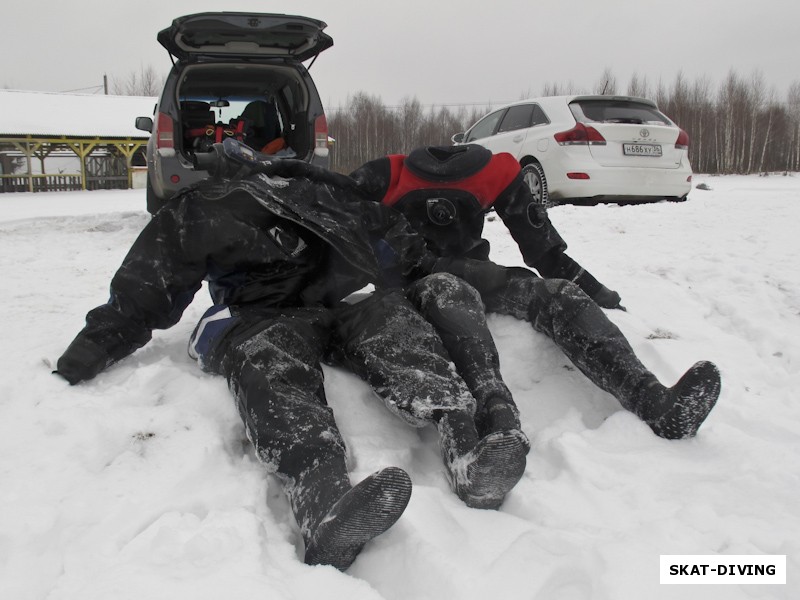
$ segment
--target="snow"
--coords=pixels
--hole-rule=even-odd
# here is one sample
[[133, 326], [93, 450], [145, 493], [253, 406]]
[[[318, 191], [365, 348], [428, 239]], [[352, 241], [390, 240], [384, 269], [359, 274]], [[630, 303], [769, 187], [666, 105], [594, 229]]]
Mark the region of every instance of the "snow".
[[[409, 471], [415, 486], [410, 506], [396, 526], [369, 544], [348, 572], [303, 565], [299, 534], [278, 483], [256, 462], [224, 380], [202, 373], [186, 354], [187, 336], [210, 301], [202, 291], [175, 328], [156, 334], [152, 343], [90, 382], [71, 387], [49, 370], [80, 328], [86, 311], [106, 300], [108, 281], [147, 218], [143, 190], [0, 195], [0, 300], [4, 309], [0, 385], [0, 597], [18, 600], [205, 599], [256, 597], [275, 599], [340, 598], [359, 600], [525, 598], [547, 600], [708, 599], [797, 598], [800, 569], [800, 405], [800, 275], [796, 229], [800, 213], [800, 176], [694, 177], [713, 189], [691, 191], [689, 202], [638, 206], [556, 207], [550, 216], [570, 245], [569, 253], [621, 296], [629, 312], [609, 311], [647, 366], [669, 385], [699, 358], [715, 361], [724, 376], [722, 398], [695, 440], [663, 441], [575, 370], [549, 340], [513, 318], [490, 314], [489, 322], [501, 352], [502, 367], [533, 445], [525, 475], [498, 512], [469, 509], [448, 490], [433, 428], [410, 428], [379, 403], [365, 384], [342, 370], [326, 368], [326, 388], [349, 449], [353, 482], [384, 466], [397, 465]], [[668, 554], [787, 555], [787, 585], [659, 585], [659, 556]], [[496, 262], [521, 265], [519, 253], [498, 218], [486, 224]]]
[[0, 104], [4, 108], [0, 113], [0, 134], [24, 136], [35, 135], [60, 137], [65, 136], [109, 137], [146, 139], [149, 134], [135, 128], [135, 119], [140, 116], [152, 117], [157, 98], [140, 96], [97, 95], [25, 91], [17, 90], [0, 90]]

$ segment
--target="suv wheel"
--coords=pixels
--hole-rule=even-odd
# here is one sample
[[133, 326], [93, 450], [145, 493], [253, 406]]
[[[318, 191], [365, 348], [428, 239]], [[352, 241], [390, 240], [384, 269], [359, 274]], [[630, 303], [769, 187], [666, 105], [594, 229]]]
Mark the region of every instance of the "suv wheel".
[[543, 205], [549, 209], [554, 204], [550, 202], [545, 174], [540, 164], [535, 162], [525, 165], [522, 169], [522, 174], [524, 181], [528, 184], [535, 203]]

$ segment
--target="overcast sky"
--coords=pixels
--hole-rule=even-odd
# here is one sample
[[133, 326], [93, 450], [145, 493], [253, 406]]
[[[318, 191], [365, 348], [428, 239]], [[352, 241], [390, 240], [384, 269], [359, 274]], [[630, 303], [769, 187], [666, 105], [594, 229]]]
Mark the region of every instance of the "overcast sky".
[[800, 80], [800, 2], [796, 0], [531, 0], [309, 0], [275, 1], [139, 0], [29, 0], [4, 11], [0, 50], [0, 87], [29, 90], [70, 91], [94, 86], [102, 93], [103, 74], [118, 81], [149, 65], [166, 74], [170, 66], [168, 55], [156, 40], [156, 33], [182, 14], [224, 10], [298, 14], [324, 20], [336, 44], [320, 56], [311, 71], [324, 103], [330, 108], [343, 104], [352, 92], [364, 91], [381, 97], [386, 105], [398, 104], [405, 97], [415, 96], [424, 104], [499, 104], [541, 94], [544, 84], [568, 84], [591, 89], [609, 67], [623, 93], [632, 74], [671, 84], [680, 70], [691, 82], [704, 76], [717, 86], [731, 69], [748, 78], [758, 69], [782, 101], [791, 82]]

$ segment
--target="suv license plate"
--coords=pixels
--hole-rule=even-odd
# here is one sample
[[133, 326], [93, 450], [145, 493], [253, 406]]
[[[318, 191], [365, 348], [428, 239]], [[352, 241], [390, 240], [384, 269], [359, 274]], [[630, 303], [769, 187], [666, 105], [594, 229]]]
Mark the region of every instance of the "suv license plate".
[[635, 144], [627, 143], [623, 145], [623, 154], [633, 156], [641, 156], [662, 157], [662, 146], [657, 144]]

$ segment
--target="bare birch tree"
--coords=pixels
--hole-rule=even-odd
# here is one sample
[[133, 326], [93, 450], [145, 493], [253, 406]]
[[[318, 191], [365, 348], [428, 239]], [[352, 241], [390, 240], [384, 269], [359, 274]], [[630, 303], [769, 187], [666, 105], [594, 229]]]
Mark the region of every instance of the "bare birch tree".
[[142, 65], [138, 71], [132, 71], [122, 79], [112, 78], [112, 93], [116, 95], [139, 96], [155, 96], [159, 95], [163, 87], [166, 76], [165, 74], [159, 74], [151, 64], [146, 67]]
[[800, 170], [800, 81], [795, 81], [790, 87], [788, 92], [786, 109], [788, 114], [789, 126], [787, 128], [789, 135], [786, 169], [788, 171], [796, 171]]
[[634, 72], [628, 84], [627, 91], [627, 95], [642, 98], [648, 98], [650, 94], [647, 76], [639, 77], [638, 73]]

